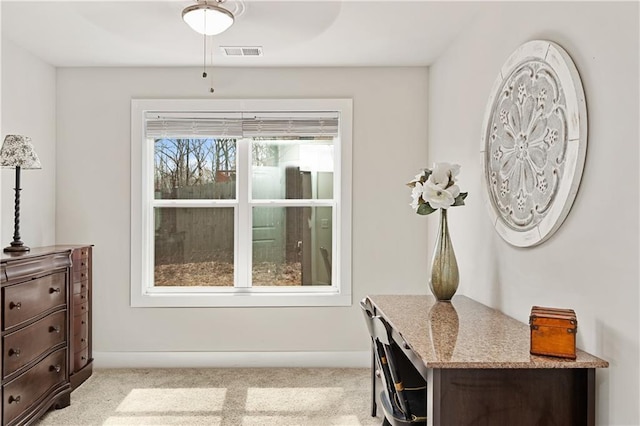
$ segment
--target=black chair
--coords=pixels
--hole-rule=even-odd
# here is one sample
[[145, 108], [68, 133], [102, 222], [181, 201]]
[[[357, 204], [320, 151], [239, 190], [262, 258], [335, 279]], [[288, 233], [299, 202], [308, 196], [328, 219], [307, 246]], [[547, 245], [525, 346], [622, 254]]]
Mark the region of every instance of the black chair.
[[[391, 337], [391, 328], [385, 319], [374, 314], [373, 309], [365, 299], [360, 303], [372, 340], [372, 344], [376, 367], [384, 389], [380, 394], [380, 400], [385, 418], [383, 425], [397, 426], [404, 425], [426, 425], [426, 413], [427, 397], [426, 386], [414, 387], [405, 387], [402, 379], [395, 352], [400, 349], [395, 348], [396, 344]], [[375, 416], [375, 400], [373, 414]]]

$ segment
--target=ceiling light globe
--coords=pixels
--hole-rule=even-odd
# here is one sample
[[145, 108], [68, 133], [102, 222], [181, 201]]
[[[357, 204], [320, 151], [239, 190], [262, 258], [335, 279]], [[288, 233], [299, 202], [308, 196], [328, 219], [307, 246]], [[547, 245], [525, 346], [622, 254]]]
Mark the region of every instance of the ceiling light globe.
[[234, 16], [230, 11], [218, 6], [206, 4], [197, 4], [184, 9], [182, 13], [183, 20], [195, 31], [201, 34], [208, 35], [217, 35], [227, 30], [234, 23]]

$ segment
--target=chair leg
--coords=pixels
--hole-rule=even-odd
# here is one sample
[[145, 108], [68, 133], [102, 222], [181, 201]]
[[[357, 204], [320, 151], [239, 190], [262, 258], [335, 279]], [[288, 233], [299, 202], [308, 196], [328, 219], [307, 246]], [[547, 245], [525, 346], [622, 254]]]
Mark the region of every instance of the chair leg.
[[372, 388], [371, 397], [372, 410], [371, 415], [372, 417], [376, 417], [377, 413], [376, 394], [376, 364], [375, 349], [373, 340], [372, 339], [371, 354], [371, 390]]

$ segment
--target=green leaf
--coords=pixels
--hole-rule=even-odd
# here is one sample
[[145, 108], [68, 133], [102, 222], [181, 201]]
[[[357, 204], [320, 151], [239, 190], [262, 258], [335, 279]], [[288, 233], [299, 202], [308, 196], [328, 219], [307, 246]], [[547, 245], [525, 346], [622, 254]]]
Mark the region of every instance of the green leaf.
[[452, 206], [460, 206], [465, 205], [464, 199], [465, 200], [468, 194], [466, 191], [465, 193], [461, 193], [456, 197]]
[[432, 213], [436, 211], [436, 209], [433, 209], [430, 204], [425, 202], [425, 203], [419, 205], [417, 211], [418, 214], [423, 215], [427, 215]]

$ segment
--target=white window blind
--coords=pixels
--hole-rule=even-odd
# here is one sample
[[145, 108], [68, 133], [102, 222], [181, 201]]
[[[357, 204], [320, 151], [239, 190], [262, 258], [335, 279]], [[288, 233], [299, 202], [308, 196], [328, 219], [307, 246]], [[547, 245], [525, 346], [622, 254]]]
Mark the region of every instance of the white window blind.
[[186, 137], [213, 137], [228, 138], [261, 137], [334, 137], [339, 135], [339, 112], [318, 112], [308, 113], [290, 112], [272, 113], [248, 112], [240, 114], [208, 113], [197, 112], [191, 113], [159, 113], [146, 112], [145, 117], [146, 137], [151, 138]]
[[188, 138], [207, 137], [230, 138], [238, 138], [242, 137], [242, 114], [231, 114], [207, 113], [158, 113], [146, 112], [145, 119], [146, 137], [155, 139], [162, 138], [183, 137]]

